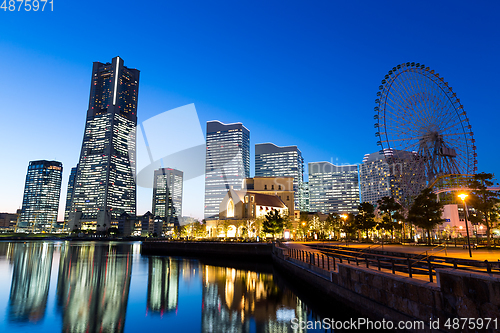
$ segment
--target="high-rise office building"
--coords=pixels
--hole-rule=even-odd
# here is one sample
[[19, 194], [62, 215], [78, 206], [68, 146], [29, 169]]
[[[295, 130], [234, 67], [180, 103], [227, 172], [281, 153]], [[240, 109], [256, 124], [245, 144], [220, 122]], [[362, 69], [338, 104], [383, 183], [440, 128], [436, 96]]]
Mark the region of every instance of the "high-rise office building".
[[388, 149], [370, 154], [366, 154], [360, 167], [360, 178], [361, 198], [362, 202], [368, 202], [376, 206], [378, 200], [385, 196], [393, 198], [404, 206], [409, 206], [413, 197], [419, 194], [425, 185], [418, 185], [419, 180], [424, 179], [423, 171], [415, 161], [418, 157], [415, 153], [411, 152]]
[[94, 229], [98, 226], [108, 228], [117, 221], [119, 217], [123, 212], [135, 216], [136, 212], [136, 184], [134, 178], [136, 163], [136, 133], [139, 78], [139, 70], [125, 67], [122, 58], [114, 57], [111, 63], [94, 62], [92, 71], [90, 97], [82, 146], [75, 182], [69, 226], [71, 230], [75, 228], [88, 229]]
[[69, 219], [69, 214], [71, 210], [71, 205], [74, 191], [74, 185], [76, 177], [77, 168], [78, 166], [72, 168], [70, 174], [68, 182], [66, 200], [65, 213], [64, 218], [64, 222], [67, 223]]
[[377, 201], [385, 196], [389, 197], [393, 197], [394, 181], [390, 167], [386, 160], [385, 156], [383, 152], [376, 152], [374, 153], [365, 155], [362, 164], [360, 164], [360, 177], [361, 199], [362, 202], [368, 202], [373, 205], [377, 205]]
[[326, 162], [313, 162], [308, 164], [309, 176], [310, 211], [314, 212], [331, 213], [357, 213], [360, 202], [359, 196], [358, 169], [358, 165], [345, 165], [339, 166]]
[[166, 223], [173, 223], [178, 225], [179, 221], [182, 216], [182, 203], [183, 181], [183, 172], [181, 171], [170, 168], [161, 168], [154, 171], [154, 181], [153, 194], [152, 211], [155, 217], [163, 218]]
[[301, 192], [300, 207], [300, 211], [307, 212], [311, 211], [310, 210], [310, 206], [309, 189], [309, 183], [307, 182], [303, 182], [302, 185]]
[[295, 193], [295, 209], [301, 209], [300, 203], [302, 197], [301, 192], [303, 179], [304, 163], [301, 152], [296, 146], [279, 147], [271, 143], [255, 144], [255, 177], [293, 177], [293, 189]]
[[49, 231], [56, 224], [59, 205], [62, 175], [62, 163], [55, 161], [38, 160], [29, 162], [25, 184], [24, 193], [21, 211], [17, 228], [23, 230], [30, 232]]
[[205, 185], [205, 202], [204, 215], [206, 219], [214, 218], [218, 218], [220, 203], [230, 188], [237, 190], [242, 188], [243, 179], [250, 177], [250, 131], [240, 123], [224, 124], [218, 121], [208, 121], [207, 123]]

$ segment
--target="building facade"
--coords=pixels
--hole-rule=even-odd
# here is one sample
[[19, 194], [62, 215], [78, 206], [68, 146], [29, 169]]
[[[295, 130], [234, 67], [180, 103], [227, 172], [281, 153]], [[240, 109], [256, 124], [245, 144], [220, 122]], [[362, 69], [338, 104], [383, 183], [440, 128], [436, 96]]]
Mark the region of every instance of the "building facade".
[[245, 179], [243, 185], [243, 189], [248, 192], [257, 193], [276, 196], [285, 203], [288, 210], [288, 214], [293, 215], [295, 205], [294, 196], [295, 193], [293, 189], [293, 177], [255, 177]]
[[[390, 149], [386, 149], [381, 151], [370, 154], [366, 154], [360, 167], [360, 178], [361, 198], [362, 202], [368, 202], [375, 206], [380, 199], [385, 196], [392, 197], [398, 202], [404, 206], [409, 207], [411, 203], [412, 197], [417, 196], [425, 186], [423, 169], [419, 167], [415, 153]], [[422, 185], [417, 183], [422, 181]]]
[[302, 196], [301, 191], [303, 185], [304, 161], [300, 150], [295, 146], [280, 147], [271, 143], [255, 144], [255, 177], [293, 177], [293, 189], [295, 193], [294, 209], [300, 209], [300, 204]]
[[153, 194], [152, 211], [155, 217], [163, 218], [165, 222], [169, 223], [172, 222], [179, 226], [179, 222], [182, 215], [182, 203], [183, 181], [183, 172], [172, 168], [161, 168], [154, 171], [154, 181]]
[[237, 190], [242, 188], [242, 181], [250, 176], [250, 132], [241, 123], [225, 124], [218, 121], [207, 121], [206, 154], [205, 181], [205, 196], [204, 215], [206, 219], [218, 218], [219, 210], [219, 205], [229, 189], [233, 188]]
[[4, 230], [15, 231], [18, 220], [19, 217], [21, 213], [21, 209], [17, 209], [16, 213], [0, 213], [0, 228]]
[[328, 162], [313, 162], [308, 164], [309, 172], [310, 212], [333, 213], [357, 213], [360, 202], [359, 194], [358, 165], [346, 165], [338, 166]]
[[29, 162], [29, 165], [26, 178], [22, 206], [17, 227], [18, 230], [22, 230], [30, 232], [52, 231], [52, 228], [56, 226], [60, 194], [63, 167], [61, 162], [55, 161], [39, 160]]
[[362, 164], [360, 164], [360, 178], [361, 200], [363, 202], [368, 202], [376, 207], [377, 201], [386, 196], [389, 197], [394, 197], [391, 186], [394, 182], [389, 165], [386, 160], [385, 156], [383, 152], [376, 152], [374, 153], [365, 155]]
[[69, 220], [69, 229], [79, 228], [84, 229], [109, 228], [112, 223], [116, 223], [120, 215], [124, 212], [133, 216], [136, 214], [136, 185], [134, 180], [136, 164], [136, 133], [139, 78], [139, 70], [125, 67], [123, 60], [119, 57], [114, 57], [111, 63], [94, 62], [92, 72], [90, 96], [86, 119], [86, 123], [81, 152], [75, 180], [74, 191]]
[[78, 166], [72, 168], [70, 174], [68, 182], [66, 200], [65, 210], [64, 221], [66, 224], [69, 220], [69, 214], [71, 210], [71, 205], [73, 197], [74, 189], [74, 185], [76, 177], [77, 168]]

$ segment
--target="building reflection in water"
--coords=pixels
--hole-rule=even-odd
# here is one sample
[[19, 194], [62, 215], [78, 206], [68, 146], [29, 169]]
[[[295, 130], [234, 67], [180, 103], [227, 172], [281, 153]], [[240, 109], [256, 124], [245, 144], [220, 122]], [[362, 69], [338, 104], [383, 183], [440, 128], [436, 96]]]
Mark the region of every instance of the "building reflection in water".
[[149, 257], [148, 278], [147, 307], [147, 313], [158, 314], [162, 316], [167, 313], [174, 311], [177, 311], [179, 286], [179, 268], [180, 262], [178, 259], [169, 257]]
[[132, 268], [131, 245], [125, 244], [96, 244], [89, 243], [75, 246], [65, 245], [61, 247], [61, 253], [59, 273], [57, 287], [57, 302], [63, 316], [63, 332], [122, 332], [124, 327]]
[[14, 322], [37, 322], [41, 320], [45, 314], [50, 283], [51, 268], [54, 248], [53, 243], [39, 242], [30, 242], [28, 243], [10, 243], [11, 248], [7, 251], [11, 253], [13, 268], [9, 307], [9, 321]]
[[282, 291], [273, 280], [273, 275], [229, 268], [204, 265], [203, 271], [202, 332], [249, 332], [251, 319], [255, 322], [257, 332], [300, 332], [300, 330], [292, 330], [290, 321], [294, 318], [305, 321], [306, 313], [304, 305], [291, 291]]

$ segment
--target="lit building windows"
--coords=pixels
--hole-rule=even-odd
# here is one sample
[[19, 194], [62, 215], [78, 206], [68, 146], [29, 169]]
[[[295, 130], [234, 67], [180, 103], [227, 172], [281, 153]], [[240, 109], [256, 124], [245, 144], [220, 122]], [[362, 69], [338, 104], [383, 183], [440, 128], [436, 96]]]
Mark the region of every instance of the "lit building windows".
[[58, 210], [62, 176], [62, 162], [41, 160], [39, 161], [31, 161], [28, 168], [25, 185], [23, 200], [19, 222], [17, 226], [18, 230], [23, 230], [27, 232], [51, 232], [57, 221], [57, 216]]

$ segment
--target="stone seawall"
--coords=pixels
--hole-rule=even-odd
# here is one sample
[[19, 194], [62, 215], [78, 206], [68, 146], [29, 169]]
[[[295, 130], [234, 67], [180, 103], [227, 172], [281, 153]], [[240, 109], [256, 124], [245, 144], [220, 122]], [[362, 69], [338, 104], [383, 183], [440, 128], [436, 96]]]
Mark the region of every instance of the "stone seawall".
[[154, 241], [146, 241], [142, 243], [142, 253], [148, 255], [174, 255], [183, 256], [206, 257], [212, 257], [234, 259], [241, 259], [253, 261], [270, 261], [273, 248], [272, 244], [268, 243], [241, 243], [219, 242], [176, 242]]
[[[335, 271], [328, 271], [292, 258], [288, 257], [283, 249], [276, 247], [273, 257], [273, 262], [276, 267], [313, 286], [321, 293], [325, 293], [336, 299], [341, 299], [373, 320], [390, 320], [395, 323], [402, 321], [423, 321], [425, 329], [409, 330], [415, 332], [475, 332], [479, 330], [466, 328], [457, 330], [446, 329], [445, 324], [449, 318], [500, 318], [500, 280], [499, 276], [482, 273], [475, 273], [451, 269], [436, 269], [437, 275], [437, 283], [432, 283], [349, 264], [337, 264]], [[434, 322], [438, 319], [440, 330], [433, 329], [428, 325], [431, 318]], [[491, 324], [488, 332], [498, 332], [500, 327], [495, 328]]]

